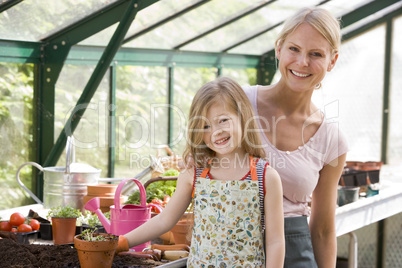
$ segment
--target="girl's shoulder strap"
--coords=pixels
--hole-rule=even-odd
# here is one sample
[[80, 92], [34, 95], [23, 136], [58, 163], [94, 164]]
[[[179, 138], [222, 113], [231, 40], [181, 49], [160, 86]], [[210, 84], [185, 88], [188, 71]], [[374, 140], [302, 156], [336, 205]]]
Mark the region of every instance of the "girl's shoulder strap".
[[193, 187], [192, 198], [196, 197], [195, 196], [195, 184], [197, 177], [200, 177], [207, 178], [209, 170], [209, 168], [199, 167], [194, 166], [194, 172]]
[[262, 193], [264, 197], [266, 192], [265, 183], [265, 173], [266, 169], [269, 164], [268, 162], [261, 158], [256, 158], [256, 168], [257, 176], [259, 183], [261, 191], [262, 189], [261, 193]]
[[265, 208], [264, 201], [266, 192], [265, 183], [265, 173], [266, 167], [270, 164], [264, 160], [260, 158], [256, 158], [256, 169], [258, 180], [259, 189], [259, 193], [261, 217], [261, 224], [263, 228], [264, 230], [265, 228]]

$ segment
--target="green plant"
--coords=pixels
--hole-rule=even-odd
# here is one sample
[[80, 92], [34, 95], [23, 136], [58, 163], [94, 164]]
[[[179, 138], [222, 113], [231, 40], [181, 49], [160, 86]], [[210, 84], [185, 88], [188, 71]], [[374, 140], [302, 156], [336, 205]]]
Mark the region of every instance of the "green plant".
[[162, 174], [161, 176], [179, 176], [180, 172], [178, 170], [171, 168], [173, 169], [169, 169]]
[[[165, 196], [167, 195], [172, 196], [176, 188], [177, 180], [172, 180], [174, 181], [157, 181], [150, 184], [146, 189], [147, 203], [151, 203], [154, 199], [164, 200]], [[140, 193], [141, 192], [137, 191], [130, 195], [125, 203], [126, 204], [140, 204]]]
[[84, 224], [87, 225], [92, 228], [96, 226], [102, 226], [102, 224], [99, 219], [97, 215], [96, 214], [92, 214], [91, 212], [86, 210], [81, 216], [82, 217], [79, 217], [78, 221], [80, 224], [80, 225]]
[[68, 205], [66, 206], [60, 206], [53, 208], [50, 209], [47, 216], [50, 218], [54, 217], [55, 218], [78, 218], [82, 215], [80, 210], [78, 209], [72, 208], [72, 207]]
[[81, 239], [87, 241], [107, 241], [116, 238], [116, 236], [107, 234], [106, 236], [98, 233], [95, 233], [97, 229], [96, 228], [93, 230], [87, 229], [82, 232], [80, 236]]

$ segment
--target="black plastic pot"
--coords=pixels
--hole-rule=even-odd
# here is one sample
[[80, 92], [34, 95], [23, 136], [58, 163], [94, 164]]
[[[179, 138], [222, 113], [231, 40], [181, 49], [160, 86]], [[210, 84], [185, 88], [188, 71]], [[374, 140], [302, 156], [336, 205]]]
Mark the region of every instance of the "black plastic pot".
[[51, 240], [53, 239], [52, 232], [52, 225], [49, 223], [40, 223], [40, 230], [39, 228], [40, 234], [40, 238], [44, 240]]

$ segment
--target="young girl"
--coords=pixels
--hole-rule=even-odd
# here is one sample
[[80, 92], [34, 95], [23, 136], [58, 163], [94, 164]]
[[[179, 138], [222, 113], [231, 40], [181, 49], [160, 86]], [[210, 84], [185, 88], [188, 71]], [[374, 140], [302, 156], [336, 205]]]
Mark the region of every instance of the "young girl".
[[282, 188], [278, 174], [262, 158], [265, 154], [260, 142], [258, 127], [253, 116], [253, 109], [242, 88], [230, 78], [220, 78], [203, 86], [194, 97], [190, 110], [188, 133], [188, 142], [184, 155], [184, 159], [192, 158], [191, 168], [183, 170], [178, 178], [176, 190], [163, 212], [136, 229], [120, 237], [118, 252], [150, 240], [168, 231], [175, 225], [186, 210], [193, 198], [194, 210], [194, 225], [191, 243], [191, 248], [186, 267], [283, 267], [285, 249], [282, 195]]

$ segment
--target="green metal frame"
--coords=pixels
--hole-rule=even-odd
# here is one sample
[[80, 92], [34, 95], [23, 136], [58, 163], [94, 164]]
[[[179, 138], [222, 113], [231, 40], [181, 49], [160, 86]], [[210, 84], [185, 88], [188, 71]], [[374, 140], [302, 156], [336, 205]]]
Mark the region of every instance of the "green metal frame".
[[173, 126], [174, 116], [173, 109], [170, 109], [171, 105], [175, 104], [174, 103], [174, 66], [170, 66], [167, 68], [168, 76], [168, 86], [167, 84], [168, 92], [168, 103], [169, 107], [168, 114], [168, 145], [171, 149], [174, 135], [173, 130], [174, 130]]
[[0, 40], [0, 62], [23, 63], [33, 63], [37, 64], [40, 62], [41, 48], [41, 42], [24, 42], [20, 41]]
[[9, 0], [5, 2], [0, 4], [0, 13], [6, 10], [23, 1], [24, 0]]
[[[186, 67], [217, 67], [223, 65], [229, 68], [256, 68], [259, 64], [260, 56], [242, 55], [219, 53], [188, 52], [182, 51], [147, 49], [125, 48], [120, 48], [113, 60], [119, 65], [130, 65], [153, 66], [171, 66], [174, 62], [175, 66]], [[101, 47], [74, 46], [71, 50], [66, 62], [69, 64], [81, 64], [96, 63], [102, 53], [103, 48]]]
[[116, 63], [112, 63], [114, 64], [110, 67], [110, 74], [109, 109], [109, 132], [108, 130], [109, 135], [108, 148], [109, 148], [108, 157], [108, 177], [112, 178], [114, 177], [115, 163], [115, 151], [116, 129], [116, 120], [115, 116], [116, 104], [116, 79], [117, 67]]
[[391, 71], [392, 61], [392, 51], [393, 29], [393, 22], [390, 18], [386, 24], [386, 31], [385, 50], [384, 69], [384, 76], [383, 99], [383, 104], [382, 127], [381, 152], [381, 160], [383, 163], [387, 163], [388, 136], [389, 124], [389, 114], [390, 92]]

